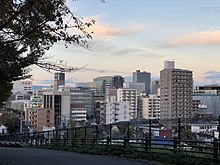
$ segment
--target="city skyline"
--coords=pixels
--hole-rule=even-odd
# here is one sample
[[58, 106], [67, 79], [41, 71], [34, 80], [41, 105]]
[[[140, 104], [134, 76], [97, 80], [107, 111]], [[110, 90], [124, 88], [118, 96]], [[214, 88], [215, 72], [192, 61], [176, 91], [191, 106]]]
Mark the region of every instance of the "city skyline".
[[[68, 49], [61, 43], [54, 45], [51, 50], [47, 52], [47, 56], [53, 56], [52, 61], [62, 60], [66, 62], [71, 66], [76, 67], [86, 66], [85, 68], [74, 73], [67, 74], [67, 82], [88, 82], [97, 77], [109, 75], [121, 75], [124, 77], [132, 77], [132, 72], [138, 69], [152, 73], [152, 80], [159, 78], [159, 73], [163, 68], [164, 61], [169, 60], [176, 60], [176, 68], [188, 69], [193, 71], [193, 77], [195, 82], [199, 84], [206, 84], [219, 83], [220, 73], [220, 67], [218, 63], [219, 57], [218, 56], [220, 40], [220, 2], [216, 0], [205, 1], [203, 0], [192, 1], [188, 0], [184, 1], [169, 0], [165, 2], [163, 0], [149, 1], [141, 0], [137, 2], [131, 0], [127, 1], [106, 0], [103, 4], [99, 0], [93, 1], [85, 0], [73, 1], [68, 0], [68, 4], [77, 16], [84, 17], [84, 20], [95, 19], [97, 23], [87, 31], [94, 31], [93, 39], [89, 41], [90, 46], [89, 50], [83, 48], [78, 46], [70, 45]], [[32, 73], [35, 85], [48, 85], [53, 78], [53, 74], [44, 71], [34, 66]]]

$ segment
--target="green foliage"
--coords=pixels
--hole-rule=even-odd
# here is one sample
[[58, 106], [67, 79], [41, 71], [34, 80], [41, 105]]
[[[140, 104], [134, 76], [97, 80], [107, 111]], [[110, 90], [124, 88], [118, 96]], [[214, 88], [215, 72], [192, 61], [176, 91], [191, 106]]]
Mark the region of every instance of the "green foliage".
[[7, 109], [6, 111], [2, 112], [2, 115], [0, 117], [0, 125], [3, 125], [7, 127], [7, 132], [11, 134], [13, 134], [20, 128], [20, 124], [19, 115], [18, 111], [11, 109]]
[[[1, 47], [0, 56], [0, 104], [7, 99], [12, 88], [12, 82], [18, 80], [30, 77], [28, 67], [32, 65], [37, 65], [43, 67], [45, 63], [45, 51], [49, 50], [55, 42], [64, 42], [66, 47], [69, 44], [77, 44], [84, 47], [88, 47], [86, 40], [91, 38], [91, 35], [85, 29], [95, 23], [93, 19], [91, 22], [84, 23], [71, 12], [66, 4], [66, 0], [0, 0], [0, 49]], [[69, 28], [78, 30], [79, 34], [74, 34]]]
[[74, 152], [90, 154], [99, 155], [108, 155], [134, 159], [152, 161], [156, 162], [160, 162], [164, 164], [177, 165], [214, 165], [213, 161], [211, 160], [205, 160], [201, 158], [192, 157], [192, 154], [188, 153], [187, 153], [182, 150], [177, 149], [175, 152], [164, 151], [163, 153], [159, 152], [151, 151], [145, 152], [147, 151], [141, 151], [137, 150], [137, 148], [130, 147], [116, 146], [111, 146], [91, 145], [87, 145], [83, 146], [79, 145], [69, 146], [65, 146], [61, 144], [55, 144], [51, 146], [45, 146], [47, 145], [41, 146], [41, 148], [57, 150], [69, 151]]
[[181, 140], [185, 140], [196, 141], [197, 139], [196, 133], [191, 132], [191, 130], [183, 130], [181, 133]]

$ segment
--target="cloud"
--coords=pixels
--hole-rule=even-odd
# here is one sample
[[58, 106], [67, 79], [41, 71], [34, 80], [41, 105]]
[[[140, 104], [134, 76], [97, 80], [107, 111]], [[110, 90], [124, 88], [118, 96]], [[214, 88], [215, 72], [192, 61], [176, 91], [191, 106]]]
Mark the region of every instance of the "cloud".
[[131, 73], [127, 72], [123, 72], [115, 70], [107, 70], [103, 69], [89, 68], [85, 67], [82, 71], [84, 72], [85, 71], [96, 72], [101, 73], [105, 73], [120, 74], [126, 74], [124, 75], [129, 74]]
[[205, 75], [204, 78], [204, 79], [209, 81], [213, 83], [220, 82], [220, 72], [219, 71], [211, 70], [209, 71], [208, 71], [205, 73], [203, 74]]
[[220, 32], [219, 28], [211, 31], [197, 32], [196, 32], [189, 35], [184, 36], [176, 38], [175, 38], [168, 40], [165, 46], [171, 47], [180, 46], [188, 46], [205, 45], [215, 45], [220, 44]]
[[208, 6], [206, 7], [202, 7], [201, 9], [207, 12], [219, 12], [220, 10], [220, 6]]
[[144, 28], [140, 25], [137, 24], [127, 25], [127, 28], [122, 27], [118, 26], [111, 26], [106, 24], [102, 22], [97, 22], [96, 24], [92, 26], [89, 30], [94, 32], [94, 36], [101, 37], [110, 37], [125, 36], [132, 35], [132, 34], [140, 32], [144, 30]]
[[88, 22], [92, 20], [95, 20], [95, 24], [86, 29], [86, 30], [94, 33], [93, 36], [96, 37], [101, 37], [99, 38], [107, 37], [111, 37], [126, 36], [134, 34], [146, 30], [146, 29], [147, 28], [142, 25], [137, 23], [127, 23], [127, 25], [114, 25], [110, 25], [104, 21], [102, 20], [106, 20], [108, 19], [107, 16], [102, 13], [99, 13], [99, 14], [92, 16], [83, 17], [86, 22]]

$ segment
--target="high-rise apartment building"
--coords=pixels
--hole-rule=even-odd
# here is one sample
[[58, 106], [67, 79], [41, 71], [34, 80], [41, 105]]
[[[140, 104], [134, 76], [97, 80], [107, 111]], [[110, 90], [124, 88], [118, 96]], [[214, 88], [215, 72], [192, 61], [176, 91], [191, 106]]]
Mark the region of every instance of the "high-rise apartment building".
[[137, 117], [137, 90], [135, 89], [128, 89], [124, 88], [121, 88], [117, 89], [117, 101], [129, 102], [129, 111], [130, 119], [133, 119]]
[[129, 109], [130, 105], [129, 107], [129, 102], [119, 101], [121, 102], [114, 101], [110, 101], [112, 102], [107, 102], [106, 107], [106, 124], [115, 123], [123, 121], [130, 121]]
[[193, 80], [193, 76], [192, 71], [188, 70], [179, 69], [175, 69], [175, 65], [174, 61], [165, 61], [165, 67], [164, 69], [160, 71], [160, 118], [161, 122], [164, 126], [169, 128], [173, 128], [177, 127], [177, 119], [180, 118], [182, 126], [188, 126], [189, 122], [191, 122], [193, 116], [192, 103]]
[[142, 73], [140, 70], [136, 70], [136, 72], [133, 72], [133, 82], [145, 83], [145, 92], [148, 94], [150, 94], [151, 80], [151, 73], [143, 71]]
[[148, 96], [141, 96], [141, 100], [142, 106], [141, 104], [142, 109], [141, 118], [148, 119], [160, 119], [160, 97], [161, 96], [152, 94]]

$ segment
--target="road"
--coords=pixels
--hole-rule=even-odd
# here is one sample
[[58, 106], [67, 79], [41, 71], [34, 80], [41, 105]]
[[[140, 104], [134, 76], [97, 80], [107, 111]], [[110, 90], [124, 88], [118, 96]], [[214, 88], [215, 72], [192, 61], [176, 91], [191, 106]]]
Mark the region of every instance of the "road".
[[47, 150], [43, 149], [25, 148], [6, 148], [0, 147], [0, 165], [158, 165], [158, 164], [137, 160], [130, 160], [112, 157], [108, 156], [92, 155], [82, 154], [71, 152], [61, 151]]

